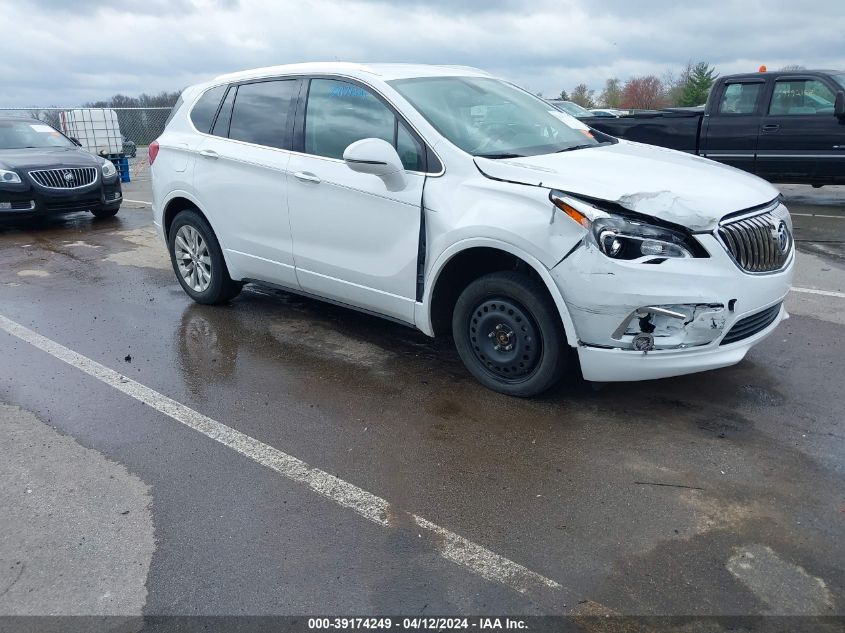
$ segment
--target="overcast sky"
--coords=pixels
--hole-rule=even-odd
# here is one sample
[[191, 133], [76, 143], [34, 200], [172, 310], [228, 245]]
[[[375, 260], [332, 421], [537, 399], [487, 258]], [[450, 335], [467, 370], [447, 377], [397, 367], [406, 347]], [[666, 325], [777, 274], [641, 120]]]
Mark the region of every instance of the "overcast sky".
[[550, 98], [582, 81], [599, 91], [606, 78], [679, 70], [688, 59], [710, 61], [721, 74], [754, 70], [763, 62], [773, 70], [787, 64], [845, 69], [845, 0], [786, 1], [722, 0], [687, 2], [680, 0], [479, 0], [123, 0], [0, 0], [0, 105], [72, 106], [122, 93], [132, 95], [178, 89], [224, 72], [260, 66], [303, 61], [391, 61], [472, 65], [495, 73]]

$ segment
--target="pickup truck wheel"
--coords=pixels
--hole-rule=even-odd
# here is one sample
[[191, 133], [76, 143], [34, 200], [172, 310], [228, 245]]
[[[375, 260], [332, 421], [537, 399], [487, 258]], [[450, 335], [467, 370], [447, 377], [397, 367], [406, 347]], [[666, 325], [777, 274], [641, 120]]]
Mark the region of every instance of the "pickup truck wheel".
[[559, 314], [547, 292], [540, 283], [526, 275], [514, 272], [497, 272], [480, 277], [467, 286], [457, 300], [452, 319], [453, 335], [458, 352], [469, 371], [486, 387], [504, 394], [523, 397], [536, 395], [550, 388], [560, 377], [565, 364], [565, 338]]
[[196, 210], [188, 209], [180, 212], [173, 221], [168, 234], [168, 244], [172, 264], [178, 280], [184, 291], [195, 301], [202, 304], [218, 304], [227, 302], [239, 294], [243, 284], [232, 280], [229, 275], [221, 249], [214, 233], [204, 218]]

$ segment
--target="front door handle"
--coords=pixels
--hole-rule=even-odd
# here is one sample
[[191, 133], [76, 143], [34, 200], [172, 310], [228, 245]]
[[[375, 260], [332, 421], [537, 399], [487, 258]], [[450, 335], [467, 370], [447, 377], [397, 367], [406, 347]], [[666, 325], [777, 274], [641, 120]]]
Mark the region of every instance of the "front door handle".
[[834, 144], [833, 149], [838, 150], [845, 150], [845, 145], [835, 145]]
[[205, 158], [215, 159], [219, 158], [219, 154], [216, 151], [208, 149], [204, 149], [199, 152], [201, 156], [207, 157]]
[[762, 131], [767, 132], [774, 132], [779, 130], [780, 128], [779, 124], [767, 124], [762, 126]]
[[310, 172], [304, 172], [300, 171], [295, 173], [294, 176], [298, 179], [305, 182], [318, 183], [322, 182], [320, 178], [314, 174]]

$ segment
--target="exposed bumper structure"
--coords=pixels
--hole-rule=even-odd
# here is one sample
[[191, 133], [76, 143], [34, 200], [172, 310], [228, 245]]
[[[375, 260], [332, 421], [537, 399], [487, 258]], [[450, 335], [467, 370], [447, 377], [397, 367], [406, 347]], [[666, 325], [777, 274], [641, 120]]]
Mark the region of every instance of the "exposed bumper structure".
[[[738, 363], [754, 345], [767, 337], [788, 314], [781, 305], [791, 283], [794, 261], [793, 252], [783, 270], [766, 274], [751, 274], [740, 270], [712, 233], [696, 236], [710, 254], [710, 258], [667, 259], [659, 263], [611, 260], [587, 242], [551, 271], [562, 291], [576, 330], [579, 357], [584, 379], [596, 381], [631, 381], [668, 377], [724, 367]], [[654, 343], [644, 352], [637, 338], [644, 336]]]
[[789, 316], [781, 304], [776, 320], [755, 335], [732, 344], [722, 345], [717, 344], [682, 349], [664, 350], [656, 350], [646, 353], [630, 350], [599, 348], [582, 345], [577, 348], [583, 376], [587, 380], [603, 382], [646, 380], [670, 377], [727, 367], [740, 362], [751, 348], [774, 332], [778, 324]]

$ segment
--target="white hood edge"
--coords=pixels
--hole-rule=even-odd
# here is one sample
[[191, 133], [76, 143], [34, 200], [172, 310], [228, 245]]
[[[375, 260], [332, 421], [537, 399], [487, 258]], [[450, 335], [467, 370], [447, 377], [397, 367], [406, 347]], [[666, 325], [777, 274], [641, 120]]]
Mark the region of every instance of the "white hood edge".
[[620, 140], [615, 144], [566, 152], [511, 159], [488, 159], [475, 156], [475, 164], [483, 175], [494, 179], [564, 191], [573, 195], [611, 202], [631, 211], [683, 226], [692, 231], [709, 231], [716, 227], [720, 218], [728, 214], [771, 203], [780, 193], [769, 183], [751, 174], [710, 160], [668, 149]]

